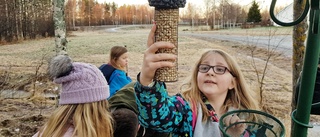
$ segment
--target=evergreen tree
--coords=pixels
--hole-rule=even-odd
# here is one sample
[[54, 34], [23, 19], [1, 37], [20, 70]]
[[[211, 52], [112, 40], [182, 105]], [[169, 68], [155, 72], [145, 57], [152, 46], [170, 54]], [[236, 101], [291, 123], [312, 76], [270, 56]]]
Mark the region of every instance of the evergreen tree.
[[262, 17], [261, 16], [259, 7], [258, 2], [257, 4], [255, 0], [254, 0], [252, 5], [249, 10], [248, 15], [247, 22], [256, 22], [254, 23], [260, 22]]

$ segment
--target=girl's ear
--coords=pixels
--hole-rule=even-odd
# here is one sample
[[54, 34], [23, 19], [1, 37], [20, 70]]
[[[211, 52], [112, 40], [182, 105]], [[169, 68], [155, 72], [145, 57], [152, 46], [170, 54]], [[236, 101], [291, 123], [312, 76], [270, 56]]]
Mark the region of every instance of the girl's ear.
[[227, 88], [230, 90], [234, 89], [236, 84], [236, 82], [235, 78], [232, 78], [232, 80], [230, 86]]
[[138, 132], [140, 128], [140, 124], [138, 124], [137, 131]]

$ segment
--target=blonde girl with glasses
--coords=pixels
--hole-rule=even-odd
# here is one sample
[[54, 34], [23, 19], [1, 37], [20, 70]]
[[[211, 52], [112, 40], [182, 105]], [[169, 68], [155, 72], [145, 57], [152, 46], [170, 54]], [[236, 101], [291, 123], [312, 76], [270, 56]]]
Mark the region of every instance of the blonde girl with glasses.
[[[153, 25], [148, 40], [148, 48], [145, 52], [141, 71], [138, 75], [138, 81], [135, 85], [136, 96], [139, 113], [139, 121], [143, 126], [164, 132], [172, 132], [173, 136], [204, 137], [218, 137], [222, 136], [218, 126], [219, 118], [228, 111], [242, 109], [249, 109], [260, 110], [258, 103], [254, 98], [254, 94], [248, 87], [238, 65], [232, 57], [224, 51], [213, 49], [202, 54], [199, 60], [195, 63], [191, 78], [184, 85], [181, 93], [174, 96], [169, 96], [164, 82], [157, 81], [153, 80], [156, 69], [163, 67], [174, 67], [174, 62], [178, 56], [165, 53], [155, 54], [158, 49], [162, 48], [166, 48], [170, 49], [175, 47], [172, 43], [164, 42], [158, 42], [154, 43], [154, 33], [157, 26]], [[246, 124], [237, 124], [226, 132], [233, 137], [244, 136], [251, 136], [245, 132], [247, 127]], [[243, 122], [236, 114], [225, 118], [225, 124], [229, 125], [236, 122]]]

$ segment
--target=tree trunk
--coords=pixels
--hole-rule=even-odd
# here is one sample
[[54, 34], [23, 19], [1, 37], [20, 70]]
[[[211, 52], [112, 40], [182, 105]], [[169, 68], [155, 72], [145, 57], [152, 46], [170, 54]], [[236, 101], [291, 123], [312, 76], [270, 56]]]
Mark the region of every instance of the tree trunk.
[[20, 36], [20, 31], [21, 31], [19, 27], [20, 21], [19, 23], [20, 19], [20, 7], [21, 5], [20, 0], [15, 0], [15, 24], [16, 30], [14, 31], [16, 31], [15, 35], [17, 40], [18, 40], [22, 39], [20, 38], [21, 34]]
[[[35, 39], [36, 37], [36, 22], [35, 24], [36, 17], [36, 13], [35, 6], [31, 6], [31, 16], [32, 14], [31, 21], [31, 33], [30, 31], [31, 34], [30, 35], [32, 39]], [[35, 1], [33, 0], [31, 2], [32, 5], [35, 5]]]
[[27, 2], [25, 1], [23, 1], [23, 13], [22, 11], [23, 15], [23, 35], [24, 39], [27, 39], [29, 35], [28, 32], [29, 34], [28, 29], [29, 24], [28, 26], [28, 19], [27, 21], [28, 17], [28, 13], [26, 12], [28, 12], [27, 8], [28, 10], [27, 6]]
[[75, 17], [76, 9], [76, 5], [74, 1], [73, 3], [72, 16], [72, 29], [74, 32], [75, 28]]
[[9, 31], [10, 22], [9, 20], [10, 20], [9, 16], [9, 12], [8, 5], [9, 1], [8, 3], [7, 0], [4, 1], [5, 5], [5, 14], [6, 18], [5, 33], [5, 37], [8, 42], [9, 40], [8, 36], [9, 38], [9, 33], [10, 29]]
[[67, 50], [67, 44], [66, 33], [66, 29], [64, 15], [64, 4], [65, 0], [53, 0], [54, 12], [53, 16], [55, 32], [55, 38], [56, 52], [57, 56], [59, 54], [66, 54]]
[[[300, 73], [302, 70], [305, 47], [306, 33], [308, 25], [307, 23], [307, 19], [304, 19], [302, 22], [297, 25], [296, 24], [293, 28], [293, 46], [292, 65], [292, 83], [293, 87], [292, 92], [292, 104], [291, 102], [292, 107], [292, 111], [296, 109], [296, 101], [297, 103], [295, 96], [296, 92], [297, 92], [294, 85], [296, 85], [298, 77], [299, 77]], [[301, 0], [294, 0], [294, 9], [293, 13], [294, 19], [295, 21], [301, 15], [304, 10], [305, 4], [306, 1], [302, 2], [299, 1]], [[292, 120], [291, 127], [291, 137], [293, 134], [293, 122]]]

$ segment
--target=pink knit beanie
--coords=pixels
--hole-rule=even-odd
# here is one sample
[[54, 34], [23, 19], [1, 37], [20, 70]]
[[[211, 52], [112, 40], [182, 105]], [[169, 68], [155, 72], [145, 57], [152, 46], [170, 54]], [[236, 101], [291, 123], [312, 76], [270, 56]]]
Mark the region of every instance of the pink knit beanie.
[[[107, 82], [104, 77], [102, 73], [96, 66], [89, 64], [77, 62], [72, 63], [70, 58], [64, 55], [60, 55], [54, 58], [49, 67], [49, 69], [57, 75], [53, 75], [54, 82], [58, 84], [62, 84], [62, 90], [60, 94], [60, 98], [59, 105], [66, 104], [72, 104], [87, 103], [100, 101], [105, 100], [110, 96], [109, 87]], [[57, 70], [52, 70], [55, 68]]]

